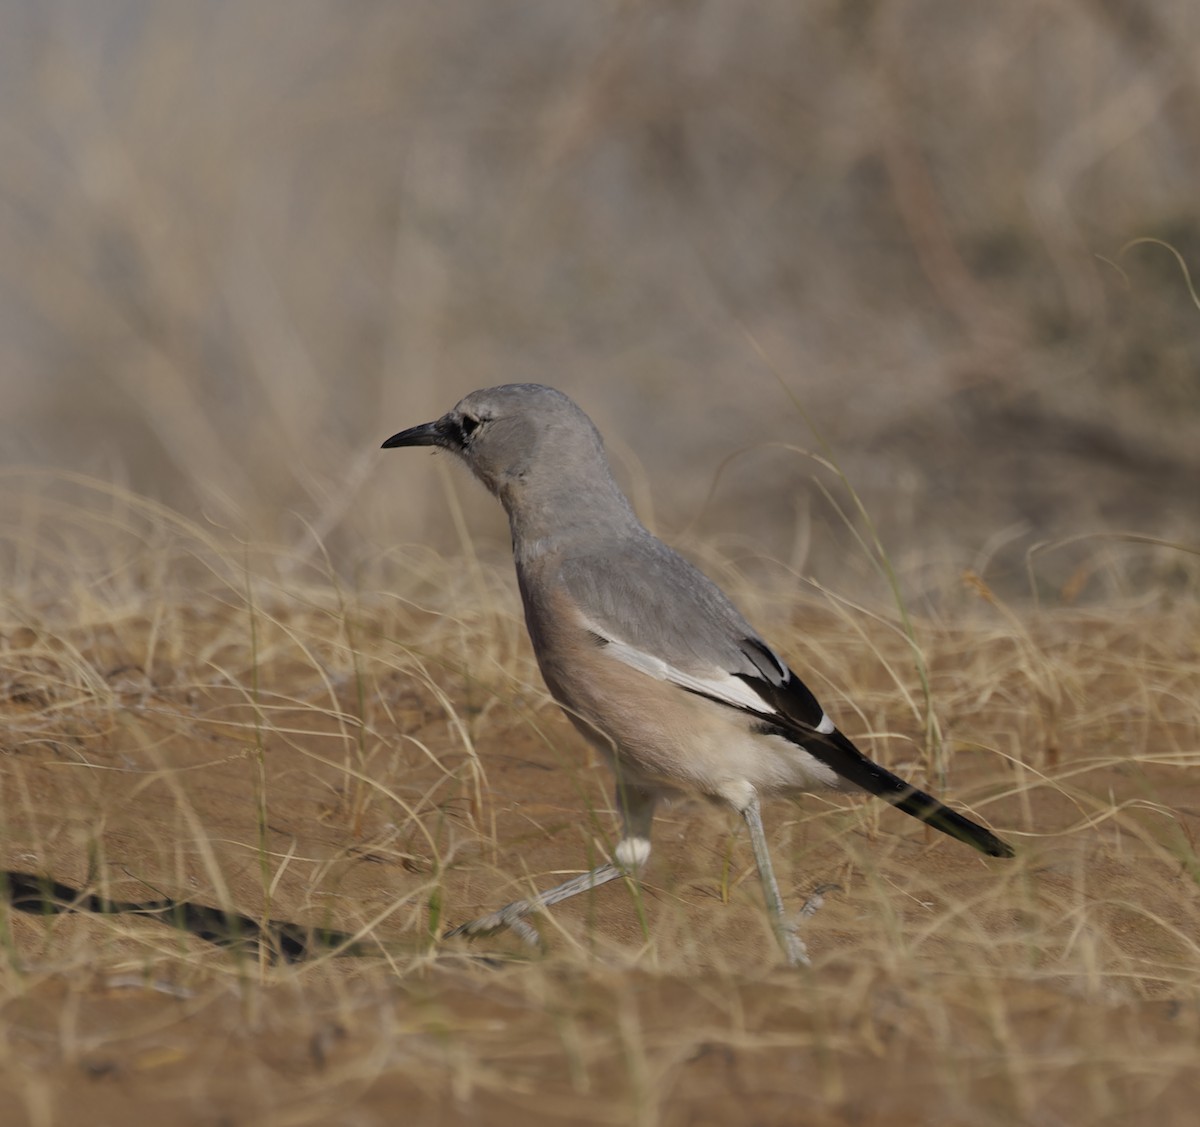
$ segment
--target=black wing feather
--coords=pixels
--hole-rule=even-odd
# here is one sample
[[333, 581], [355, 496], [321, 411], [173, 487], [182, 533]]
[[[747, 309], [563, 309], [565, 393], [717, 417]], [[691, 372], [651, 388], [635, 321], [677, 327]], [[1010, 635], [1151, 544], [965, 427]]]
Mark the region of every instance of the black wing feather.
[[779, 663], [772, 651], [755, 639], [746, 639], [742, 648], [764, 676], [733, 674], [752, 688], [773, 711], [761, 711], [731, 704], [716, 697], [708, 698], [758, 717], [772, 730], [788, 738], [846, 780], [938, 830], [965, 843], [990, 856], [1014, 857], [1013, 848], [984, 827], [958, 813], [932, 796], [914, 787], [861, 753], [849, 739], [836, 729], [826, 734], [816, 731], [825, 714], [811, 690], [785, 666], [778, 684], [772, 674]]

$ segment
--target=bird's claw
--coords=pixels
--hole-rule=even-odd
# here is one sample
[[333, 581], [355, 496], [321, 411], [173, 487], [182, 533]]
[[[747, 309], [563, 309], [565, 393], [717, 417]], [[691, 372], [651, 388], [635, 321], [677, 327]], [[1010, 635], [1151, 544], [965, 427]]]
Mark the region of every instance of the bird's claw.
[[818, 886], [812, 891], [796, 914], [794, 922], [783, 922], [780, 938], [786, 952], [789, 964], [793, 966], [811, 966], [806, 947], [798, 932], [801, 922], [812, 917], [823, 905], [826, 892], [841, 891], [839, 884], [827, 883]]
[[785, 927], [781, 937], [789, 966], [807, 967], [811, 965], [806, 946], [803, 941], [797, 933], [795, 925]]
[[823, 906], [826, 893], [843, 891], [841, 886], [835, 883], [825, 883], [815, 887], [797, 913], [798, 921], [810, 918]]
[[518, 901], [490, 914], [451, 929], [444, 934], [443, 938], [465, 937], [471, 939], [494, 934], [505, 929], [509, 929], [529, 946], [540, 947], [541, 943], [540, 936], [535, 927], [524, 918], [535, 908], [529, 901]]

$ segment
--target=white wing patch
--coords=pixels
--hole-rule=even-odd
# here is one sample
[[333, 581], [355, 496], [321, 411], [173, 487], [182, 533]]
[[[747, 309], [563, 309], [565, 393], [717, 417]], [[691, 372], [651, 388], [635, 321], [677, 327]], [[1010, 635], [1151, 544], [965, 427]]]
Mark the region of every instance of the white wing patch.
[[[761, 714], [778, 715], [778, 710], [758, 694], [748, 682], [725, 671], [714, 669], [710, 675], [704, 676], [687, 673], [655, 656], [610, 636], [586, 619], [584, 624], [590, 632], [605, 643], [604, 653], [655, 679], [668, 682], [737, 708], [747, 708]], [[827, 736], [836, 730], [836, 724], [823, 712], [814, 731]]]
[[739, 708], [748, 708], [760, 713], [773, 714], [778, 712], [744, 681], [726, 672], [714, 669], [710, 675], [704, 676], [686, 673], [663, 660], [608, 635], [587, 622], [588, 629], [606, 644], [603, 652], [627, 665], [658, 680], [666, 681]]

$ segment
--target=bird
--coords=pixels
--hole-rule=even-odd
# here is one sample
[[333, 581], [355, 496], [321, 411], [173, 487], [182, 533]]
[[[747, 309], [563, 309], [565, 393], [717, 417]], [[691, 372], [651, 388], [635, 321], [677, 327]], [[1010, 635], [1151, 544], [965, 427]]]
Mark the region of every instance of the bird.
[[536, 661], [550, 694], [613, 771], [620, 835], [609, 861], [571, 880], [446, 932], [473, 938], [508, 928], [533, 944], [539, 937], [527, 917], [563, 900], [642, 870], [651, 854], [651, 825], [660, 800], [695, 793], [737, 811], [746, 825], [771, 925], [789, 965], [808, 965], [807, 947], [785, 913], [762, 822], [761, 797], [833, 789], [865, 791], [993, 858], [1012, 857], [1014, 848], [988, 830], [869, 759], [840, 731], [805, 683], [706, 575], [644, 527], [614, 478], [600, 432], [582, 409], [561, 390], [535, 383], [515, 383], [473, 391], [439, 419], [396, 432], [381, 448], [434, 447], [455, 454], [500, 502], [508, 515], [518, 585]]

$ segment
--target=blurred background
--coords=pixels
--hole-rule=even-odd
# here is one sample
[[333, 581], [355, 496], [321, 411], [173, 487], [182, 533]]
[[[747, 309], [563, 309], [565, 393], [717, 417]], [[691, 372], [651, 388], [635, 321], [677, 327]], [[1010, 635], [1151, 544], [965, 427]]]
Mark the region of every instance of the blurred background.
[[1176, 582], [1195, 556], [1094, 535], [1117, 531], [1195, 544], [1200, 532], [1200, 318], [1185, 266], [1200, 275], [1200, 6], [1193, 0], [1026, 0], [982, 6], [956, 0], [564, 3], [559, 0], [189, 0], [0, 0], [0, 438], [4, 463], [77, 470], [126, 484], [232, 534], [304, 544], [319, 538], [345, 570], [401, 541], [458, 549], [446, 503], [459, 503], [483, 553], [506, 551], [500, 509], [441, 456], [377, 449], [393, 431], [437, 416], [472, 388], [522, 379], [553, 384], [572, 394], [597, 421], [644, 517], [675, 543], [712, 546], [747, 565], [766, 557], [839, 590], [876, 583], [846, 486], [813, 455], [835, 462], [858, 493], [908, 591], [923, 592], [970, 567], [997, 590], [1071, 599]]

